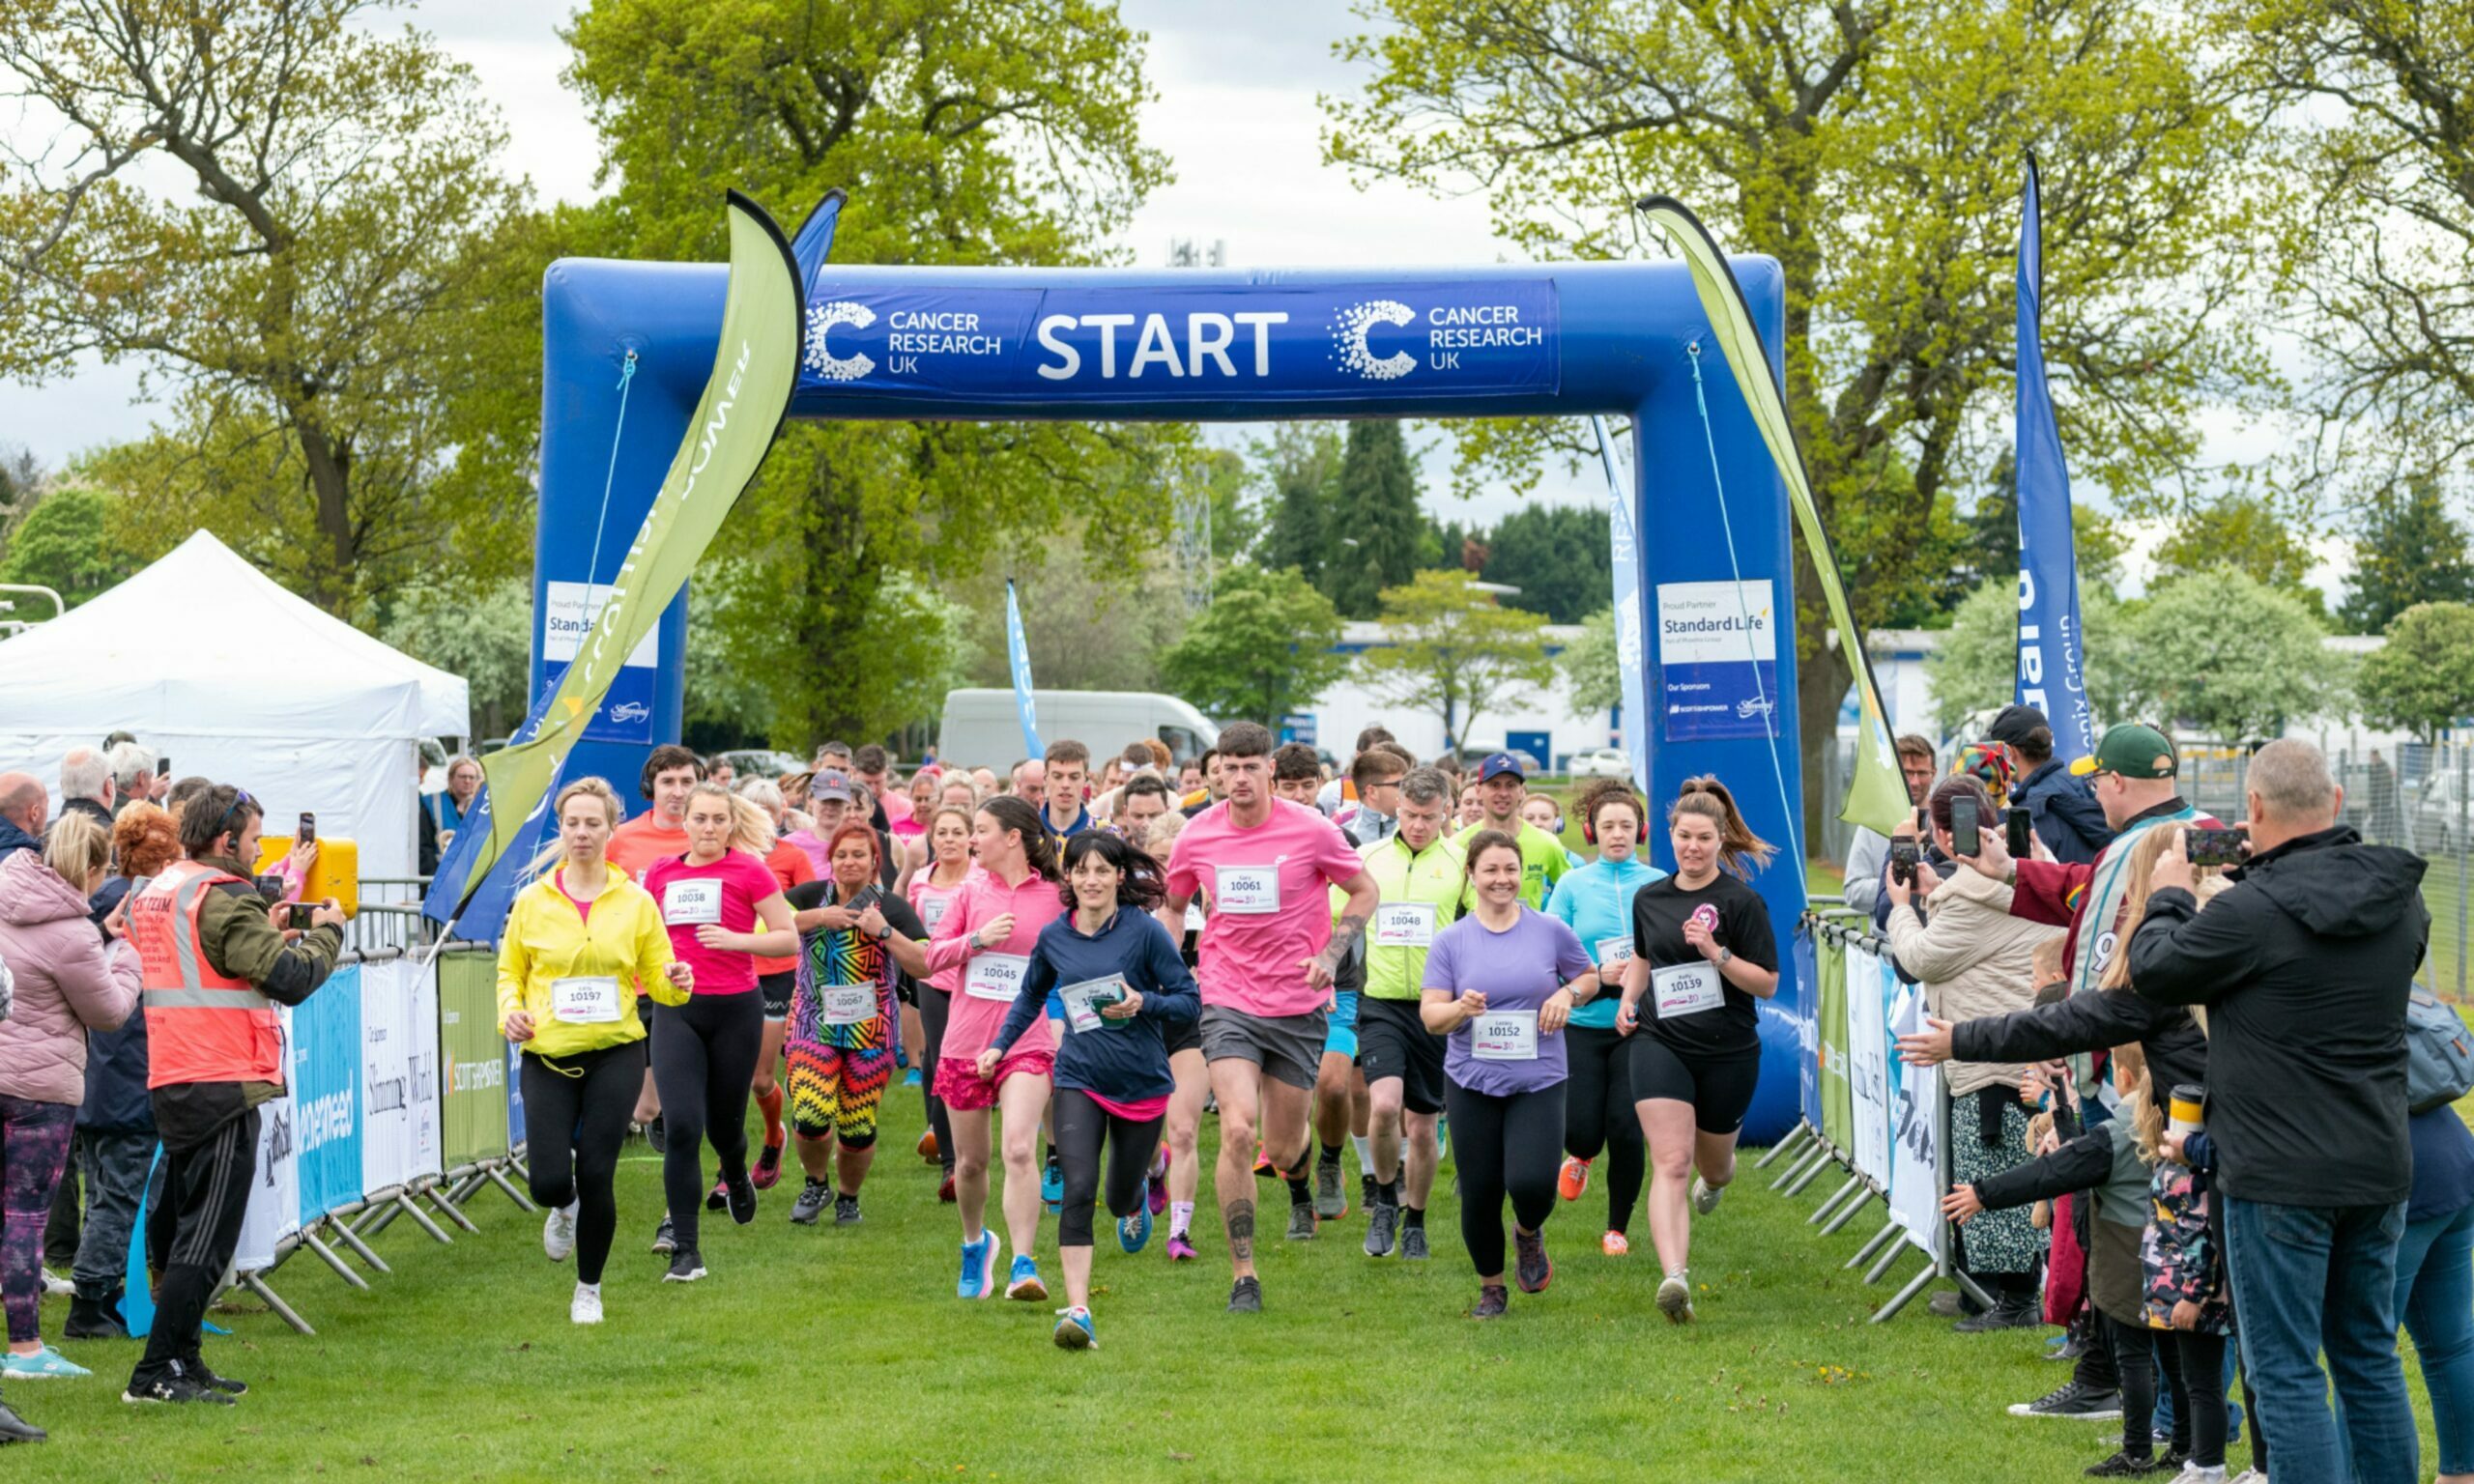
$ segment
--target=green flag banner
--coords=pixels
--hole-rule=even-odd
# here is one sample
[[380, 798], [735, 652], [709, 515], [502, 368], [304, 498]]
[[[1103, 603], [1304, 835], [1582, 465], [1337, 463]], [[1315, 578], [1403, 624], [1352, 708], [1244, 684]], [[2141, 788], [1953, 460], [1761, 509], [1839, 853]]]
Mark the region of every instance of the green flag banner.
[[557, 687], [536, 708], [529, 736], [483, 758], [488, 828], [467, 851], [461, 835], [442, 864], [427, 905], [433, 917], [444, 907], [459, 912], [543, 801], [623, 661], [655, 627], [761, 464], [787, 413], [795, 383], [802, 329], [803, 294], [791, 249], [774, 221], [754, 202], [733, 190], [727, 197], [731, 270], [714, 366], [676, 456], [605, 597], [601, 610]]
[[1639, 201], [1638, 208], [1673, 243], [1686, 262], [1718, 347], [1789, 492], [1791, 506], [1809, 554], [1836, 632], [1852, 656], [1860, 712], [1856, 762], [1839, 818], [1887, 835], [1908, 815], [1911, 806], [1881, 697], [1825, 530], [1775, 373], [1733, 272], [1711, 234], [1688, 209], [1670, 197], [1652, 195]]

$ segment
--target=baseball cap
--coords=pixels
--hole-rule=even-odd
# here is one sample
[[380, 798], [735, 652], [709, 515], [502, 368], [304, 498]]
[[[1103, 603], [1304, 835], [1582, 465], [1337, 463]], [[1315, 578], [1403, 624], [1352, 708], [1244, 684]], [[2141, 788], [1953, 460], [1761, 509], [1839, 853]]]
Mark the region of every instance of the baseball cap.
[[2094, 755], [2072, 761], [2069, 772], [2082, 777], [2109, 773], [2135, 779], [2173, 778], [2178, 773], [2178, 756], [2171, 740], [2157, 729], [2140, 724], [2126, 723], [2110, 728], [2100, 740]]
[[824, 799], [852, 802], [854, 797], [851, 791], [847, 774], [839, 769], [823, 769], [817, 772], [812, 780], [809, 794], [811, 800]]
[[1994, 720], [1987, 731], [1988, 739], [2014, 746], [2024, 745], [2034, 730], [2049, 728], [2048, 718], [2034, 706], [2014, 703], [2002, 709]]
[[1526, 778], [1517, 759], [1507, 752], [1487, 756], [1479, 769], [1479, 782], [1483, 783], [1497, 776], [1508, 774], [1516, 778]]

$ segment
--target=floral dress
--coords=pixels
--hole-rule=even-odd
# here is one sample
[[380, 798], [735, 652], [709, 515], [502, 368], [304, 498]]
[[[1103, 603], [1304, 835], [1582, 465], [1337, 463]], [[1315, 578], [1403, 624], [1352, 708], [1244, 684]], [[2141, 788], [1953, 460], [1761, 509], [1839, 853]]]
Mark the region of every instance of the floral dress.
[[2151, 1214], [2141, 1242], [2146, 1323], [2154, 1329], [2172, 1329], [2173, 1308], [2185, 1299], [2200, 1305], [2197, 1332], [2223, 1336], [2233, 1329], [2227, 1275], [2220, 1244], [2207, 1224], [2212, 1202], [2207, 1176], [2171, 1160], [2158, 1159], [2150, 1183]]

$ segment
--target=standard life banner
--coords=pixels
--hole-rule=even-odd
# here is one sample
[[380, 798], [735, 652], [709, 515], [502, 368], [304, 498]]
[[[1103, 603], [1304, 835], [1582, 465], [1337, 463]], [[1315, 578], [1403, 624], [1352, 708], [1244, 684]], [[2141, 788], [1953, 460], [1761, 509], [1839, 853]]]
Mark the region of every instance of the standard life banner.
[[799, 387], [803, 393], [850, 391], [1023, 400], [1107, 388], [1139, 392], [1149, 400], [1216, 399], [1240, 389], [1251, 395], [1335, 395], [1374, 387], [1442, 396], [1555, 391], [1561, 380], [1556, 293], [1551, 278], [1309, 286], [1255, 283], [1223, 285], [888, 289], [836, 282], [829, 268], [820, 273], [811, 297]]

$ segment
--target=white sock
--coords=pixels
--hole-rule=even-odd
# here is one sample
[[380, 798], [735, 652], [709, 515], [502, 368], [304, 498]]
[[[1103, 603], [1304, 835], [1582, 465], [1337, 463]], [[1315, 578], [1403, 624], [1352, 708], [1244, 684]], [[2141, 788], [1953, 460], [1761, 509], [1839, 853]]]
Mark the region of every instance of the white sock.
[[1170, 1206], [1170, 1235], [1182, 1236], [1189, 1235], [1196, 1204], [1190, 1201], [1171, 1201]]
[[1373, 1174], [1374, 1166], [1371, 1151], [1370, 1137], [1366, 1135], [1352, 1135], [1351, 1139], [1356, 1151], [1361, 1173]]
[[577, 1294], [582, 1295], [588, 1294], [598, 1297], [601, 1285], [597, 1283], [585, 1283], [580, 1281], [576, 1286]]

